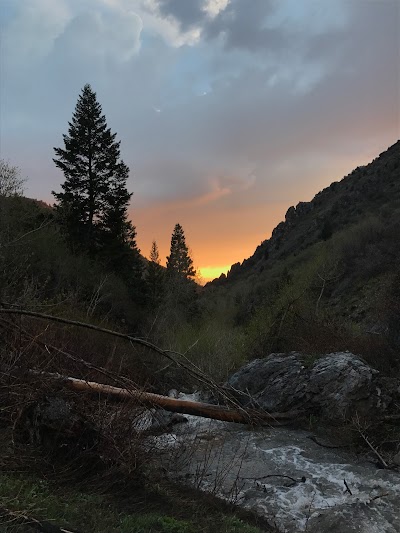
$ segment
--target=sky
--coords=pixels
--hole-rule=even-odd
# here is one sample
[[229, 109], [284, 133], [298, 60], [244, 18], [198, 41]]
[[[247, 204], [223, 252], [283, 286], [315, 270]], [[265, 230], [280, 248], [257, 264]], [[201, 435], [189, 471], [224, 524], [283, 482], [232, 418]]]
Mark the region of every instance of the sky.
[[149, 256], [152, 239], [157, 241], [163, 262], [168, 253], [174, 224], [182, 224], [195, 265], [205, 281], [227, 271], [230, 265], [251, 256], [257, 246], [269, 236], [291, 205], [310, 200], [318, 191], [376, 157], [400, 138], [400, 0], [0, 0], [0, 157], [20, 167], [23, 176], [27, 176], [26, 195], [52, 203], [52, 190], [59, 191], [63, 176], [53, 163], [53, 147], [61, 147], [79, 95], [86, 82], [92, 85], [111, 129], [121, 142], [121, 155], [131, 170], [127, 188], [134, 193], [129, 214], [137, 230], [137, 242], [144, 256]]

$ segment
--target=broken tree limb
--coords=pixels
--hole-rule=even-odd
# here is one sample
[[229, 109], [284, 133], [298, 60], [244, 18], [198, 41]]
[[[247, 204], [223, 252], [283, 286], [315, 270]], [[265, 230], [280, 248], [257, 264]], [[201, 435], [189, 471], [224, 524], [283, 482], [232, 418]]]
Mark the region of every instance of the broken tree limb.
[[[22, 328], [19, 329], [23, 332], [23, 334], [50, 353], [49, 348], [74, 361], [82, 364], [88, 368], [93, 369], [107, 377], [112, 379], [117, 382], [121, 382], [122, 388], [131, 391], [139, 390], [137, 386], [132, 381], [127, 379], [101, 367], [99, 367], [79, 357], [74, 356], [56, 347], [38, 340], [36, 336], [35, 338]], [[231, 408], [240, 412], [243, 412], [241, 405], [224, 392], [224, 388], [214, 384], [213, 380], [207, 379], [209, 381], [199, 380], [209, 386], [211, 385], [217, 392], [219, 392]], [[4, 322], [9, 326], [14, 326], [0, 317], [0, 323]], [[111, 334], [116, 333], [118, 337], [120, 334], [111, 330], [102, 330]], [[281, 422], [276, 421], [276, 425]], [[31, 371], [31, 373], [35, 373], [35, 371]]]
[[43, 533], [75, 533], [72, 531], [55, 525], [47, 521], [39, 520], [23, 512], [12, 511], [3, 507], [0, 507], [0, 522], [10, 523], [10, 528], [16, 525], [24, 526], [30, 530], [34, 530], [39, 531]]
[[263, 411], [256, 410], [234, 409], [228, 407], [199, 402], [177, 399], [153, 393], [145, 392], [140, 390], [121, 388], [99, 383], [53, 373], [30, 370], [30, 374], [38, 375], [56, 380], [62, 383], [70, 389], [76, 391], [109, 396], [118, 401], [131, 400], [137, 400], [141, 405], [153, 407], [156, 406], [172, 412], [192, 415], [229, 422], [248, 424], [261, 424], [259, 423], [277, 424], [295, 419], [299, 416], [300, 412], [276, 413], [267, 413]]
[[[92, 324], [64, 318], [33, 311], [21, 309], [9, 308], [6, 303], [0, 301], [0, 314], [11, 315], [28, 316], [32, 318], [49, 321], [91, 330], [99, 332], [119, 338], [124, 339], [130, 342], [147, 348], [165, 357], [174, 364], [188, 372], [200, 382], [220, 393], [228, 402], [236, 403], [225, 394], [221, 387], [216, 384], [210, 377], [205, 374], [182, 354], [169, 350], [164, 350], [144, 339], [136, 337], [113, 330], [96, 326]], [[185, 362], [179, 360], [178, 358], [184, 358]]]
[[359, 432], [361, 436], [372, 451], [377, 457], [380, 463], [383, 468], [389, 468], [388, 465], [378, 451], [371, 443], [366, 435], [360, 430], [359, 431]]

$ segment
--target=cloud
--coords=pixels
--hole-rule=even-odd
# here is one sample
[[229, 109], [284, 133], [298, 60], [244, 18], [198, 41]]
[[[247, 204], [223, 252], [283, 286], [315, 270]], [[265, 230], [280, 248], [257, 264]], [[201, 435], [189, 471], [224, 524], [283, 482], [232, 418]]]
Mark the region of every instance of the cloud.
[[178, 23], [183, 32], [195, 27], [201, 27], [214, 19], [226, 9], [231, 0], [192, 0], [188, 1], [184, 0], [158, 0], [157, 5], [158, 10], [161, 15], [170, 19], [175, 19]]
[[3, 30], [3, 50], [2, 59], [7, 67], [13, 65], [16, 69], [28, 66], [46, 57], [53, 47], [54, 41], [64, 30], [72, 16], [67, 1], [59, 0], [24, 0], [9, 8], [10, 18]]
[[[135, 3], [146, 27], [148, 32], [160, 37], [169, 45], [179, 48], [185, 45], [193, 45], [198, 43], [200, 39], [201, 29], [196, 25], [190, 24], [191, 12], [196, 10], [197, 0], [193, 0], [193, 7], [191, 2], [180, 2], [185, 5], [181, 9], [183, 19], [182, 23], [173, 13], [173, 9], [170, 13], [170, 8], [174, 7], [174, 4], [169, 5], [169, 0], [151, 0], [137, 0]], [[128, 0], [118, 0], [121, 1], [130, 1]]]
[[218, 15], [225, 10], [228, 5], [230, 0], [205, 0], [205, 1], [202, 8], [205, 13], [211, 18], [213, 19], [214, 18]]
[[[308, 199], [325, 185], [375, 156], [398, 138], [400, 127], [398, 96], [400, 90], [398, 56], [400, 4], [395, 0], [377, 2], [333, 0], [213, 0], [22, 0], [18, 2], [4, 0], [7, 5], [3, 21], [3, 78], [1, 98], [2, 155], [22, 167], [32, 195], [50, 199], [50, 191], [58, 188], [62, 178], [52, 163], [52, 146], [60, 146], [79, 93], [86, 81], [92, 84], [112, 130], [117, 132], [124, 159], [131, 169], [129, 188], [135, 192], [133, 218], [139, 216], [138, 232], [151, 240], [153, 232], [164, 216], [172, 229], [176, 219], [186, 221], [193, 235], [192, 247], [206, 249], [207, 238], [228, 243], [212, 247], [220, 265], [234, 260], [233, 254], [250, 253], [290, 204]], [[245, 225], [235, 245], [233, 234], [239, 223]]]
[[20, 0], [4, 30], [4, 58], [7, 67], [16, 71], [22, 67], [36, 67], [54, 53], [71, 56], [76, 63], [90, 60], [94, 58], [102, 58], [114, 61], [126, 61], [139, 51], [140, 45], [140, 36], [143, 26], [140, 16], [133, 10], [118, 4], [108, 5], [104, 2], [91, 0], [76, 2], [72, 0]]
[[143, 26], [141, 18], [132, 11], [113, 10], [109, 9], [105, 11], [83, 11], [71, 20], [55, 43], [56, 55], [67, 53], [75, 64], [79, 61], [84, 62], [95, 60], [125, 62], [131, 59], [140, 49], [140, 37]]
[[204, 19], [206, 14], [203, 8], [203, 0], [197, 0], [185, 1], [179, 0], [158, 0], [158, 8], [161, 15], [167, 17], [173, 16], [179, 23], [183, 30], [187, 30], [194, 25], [196, 25]]

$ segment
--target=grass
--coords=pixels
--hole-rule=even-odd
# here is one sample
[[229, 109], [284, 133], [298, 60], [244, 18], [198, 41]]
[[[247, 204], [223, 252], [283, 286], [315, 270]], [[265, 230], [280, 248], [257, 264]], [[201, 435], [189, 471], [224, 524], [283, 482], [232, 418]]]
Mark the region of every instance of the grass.
[[[157, 494], [150, 495], [150, 503], [143, 494], [142, 504], [130, 502], [128, 498], [118, 504], [110, 495], [92, 494], [62, 487], [58, 487], [46, 480], [19, 473], [0, 473], [0, 507], [15, 512], [20, 512], [31, 517], [49, 522], [61, 527], [87, 533], [195, 533], [218, 531], [222, 533], [259, 533], [266, 530], [250, 524], [231, 514], [225, 508], [218, 509], [218, 503], [207, 504], [206, 495], [199, 495], [198, 501], [189, 498], [182, 499], [176, 494], [166, 503], [166, 493], [160, 493], [159, 504], [157, 506]], [[1, 522], [0, 531], [7, 533], [27, 533], [27, 526], [9, 522]], [[140, 505], [143, 510], [137, 510]], [[178, 515], [188, 515], [183, 518]]]

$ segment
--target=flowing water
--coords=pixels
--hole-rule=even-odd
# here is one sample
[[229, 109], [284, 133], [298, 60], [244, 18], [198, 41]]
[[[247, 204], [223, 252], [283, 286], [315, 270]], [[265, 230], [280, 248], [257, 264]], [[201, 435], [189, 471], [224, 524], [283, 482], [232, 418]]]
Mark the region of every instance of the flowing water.
[[170, 432], [150, 439], [158, 449], [170, 478], [215, 494], [264, 515], [282, 532], [337, 533], [357, 532], [362, 533], [400, 533], [400, 471], [379, 469], [368, 457], [359, 457], [343, 449], [326, 449], [312, 440], [310, 432], [285, 428], [273, 428], [253, 429], [247, 426], [204, 419], [187, 415], [187, 423], [173, 427]]

